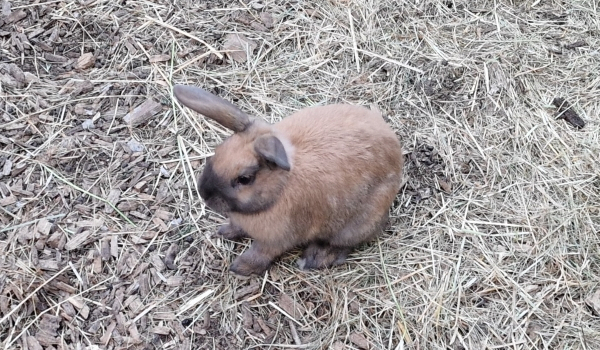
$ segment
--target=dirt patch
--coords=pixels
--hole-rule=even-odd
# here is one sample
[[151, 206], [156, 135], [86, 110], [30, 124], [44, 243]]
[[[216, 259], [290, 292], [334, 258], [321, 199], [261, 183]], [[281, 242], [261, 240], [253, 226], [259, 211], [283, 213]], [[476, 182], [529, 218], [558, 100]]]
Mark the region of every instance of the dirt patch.
[[[523, 349], [599, 348], [598, 267], [594, 260], [600, 229], [599, 104], [597, 12], [591, 1], [559, 5], [533, 1], [514, 5], [493, 1], [419, 1], [399, 5], [392, 1], [332, 1], [328, 2], [122, 1], [2, 1], [0, 17], [0, 342], [6, 349], [146, 349], [347, 348], [474, 349], [516, 347]], [[376, 104], [401, 139], [406, 159], [404, 184], [391, 211], [391, 231], [351, 254], [348, 263], [330, 270], [305, 273], [295, 267], [296, 251], [285, 255], [266, 275], [241, 282], [226, 272], [230, 263], [250, 242], [234, 243], [212, 235], [225, 220], [205, 208], [196, 191], [196, 176], [213, 150], [229, 132], [177, 104], [169, 92], [173, 83], [196, 84], [233, 102], [254, 116], [275, 122], [301, 107], [330, 103]], [[570, 103], [561, 107], [578, 115], [574, 126], [556, 118], [556, 97]]]

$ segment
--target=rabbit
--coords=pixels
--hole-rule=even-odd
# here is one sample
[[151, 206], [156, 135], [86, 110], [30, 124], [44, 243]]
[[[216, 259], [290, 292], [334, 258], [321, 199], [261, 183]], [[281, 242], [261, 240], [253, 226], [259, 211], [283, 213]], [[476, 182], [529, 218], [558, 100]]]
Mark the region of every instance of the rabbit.
[[230, 264], [230, 271], [241, 277], [264, 273], [275, 259], [295, 247], [306, 247], [297, 263], [301, 270], [327, 268], [344, 263], [353, 248], [372, 239], [385, 228], [388, 220], [388, 211], [401, 186], [403, 162], [403, 156], [400, 143], [391, 127], [386, 124], [379, 111], [353, 105], [337, 104], [309, 107], [298, 111], [273, 125], [259, 119], [253, 119], [229, 102], [198, 87], [175, 85], [174, 96], [183, 104], [235, 132], [216, 148], [213, 156], [207, 159], [199, 180], [199, 194], [209, 208], [229, 218], [229, 223], [220, 227], [217, 233], [230, 240], [248, 237], [253, 239], [251, 246]]

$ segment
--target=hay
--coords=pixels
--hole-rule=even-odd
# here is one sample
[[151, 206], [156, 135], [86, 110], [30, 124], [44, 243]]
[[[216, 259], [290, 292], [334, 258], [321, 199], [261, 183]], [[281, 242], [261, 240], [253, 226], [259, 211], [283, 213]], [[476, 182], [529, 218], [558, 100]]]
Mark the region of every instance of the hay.
[[[600, 349], [600, 298], [598, 253], [600, 225], [600, 131], [599, 122], [600, 21], [596, 2], [491, 1], [259, 1], [230, 3], [223, 1], [18, 1], [4, 2], [0, 16], [0, 294], [0, 341], [5, 349], [247, 349], [260, 348], [283, 349]], [[196, 194], [195, 175], [228, 132], [182, 107], [170, 97], [172, 82], [200, 85], [235, 103], [249, 113], [273, 122], [309, 105], [332, 103], [376, 104], [401, 138], [407, 159], [405, 181], [392, 210], [391, 228], [375, 242], [359, 248], [345, 265], [327, 271], [301, 272], [293, 264], [298, 252], [287, 253], [265, 276], [240, 282], [226, 272], [231, 260], [247, 247], [211, 236], [224, 219], [206, 209]], [[556, 115], [555, 98], [564, 98], [586, 124], [580, 131]], [[229, 34], [252, 51], [240, 53], [222, 46]], [[133, 126], [123, 118], [137, 117]]]

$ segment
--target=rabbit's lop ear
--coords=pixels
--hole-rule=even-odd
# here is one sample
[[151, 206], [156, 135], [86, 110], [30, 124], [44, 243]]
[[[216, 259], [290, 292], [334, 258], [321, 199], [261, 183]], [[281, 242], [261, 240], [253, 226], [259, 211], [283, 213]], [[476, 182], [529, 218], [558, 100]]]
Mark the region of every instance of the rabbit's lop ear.
[[209, 118], [214, 120], [223, 126], [235, 132], [243, 132], [251, 123], [249, 116], [231, 103], [198, 87], [179, 85], [175, 85], [173, 91], [175, 96], [182, 104], [199, 113]]
[[275, 164], [280, 168], [284, 170], [289, 171], [291, 167], [289, 162], [287, 153], [280, 139], [272, 135], [262, 136], [256, 139], [254, 143], [254, 149], [257, 153], [260, 156], [264, 159]]

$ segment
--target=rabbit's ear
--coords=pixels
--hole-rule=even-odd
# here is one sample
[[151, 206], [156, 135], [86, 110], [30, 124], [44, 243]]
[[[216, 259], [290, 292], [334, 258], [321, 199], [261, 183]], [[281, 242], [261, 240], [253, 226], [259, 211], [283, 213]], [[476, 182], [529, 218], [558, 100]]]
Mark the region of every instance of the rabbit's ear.
[[284, 170], [289, 171], [291, 167], [289, 162], [287, 153], [280, 139], [272, 135], [262, 136], [256, 139], [254, 143], [254, 149], [257, 153], [262, 158], [275, 164], [280, 168]]
[[214, 120], [223, 126], [235, 132], [243, 132], [251, 123], [249, 116], [231, 103], [198, 87], [179, 85], [175, 85], [173, 91], [176, 97], [182, 104], [199, 113], [209, 118]]

